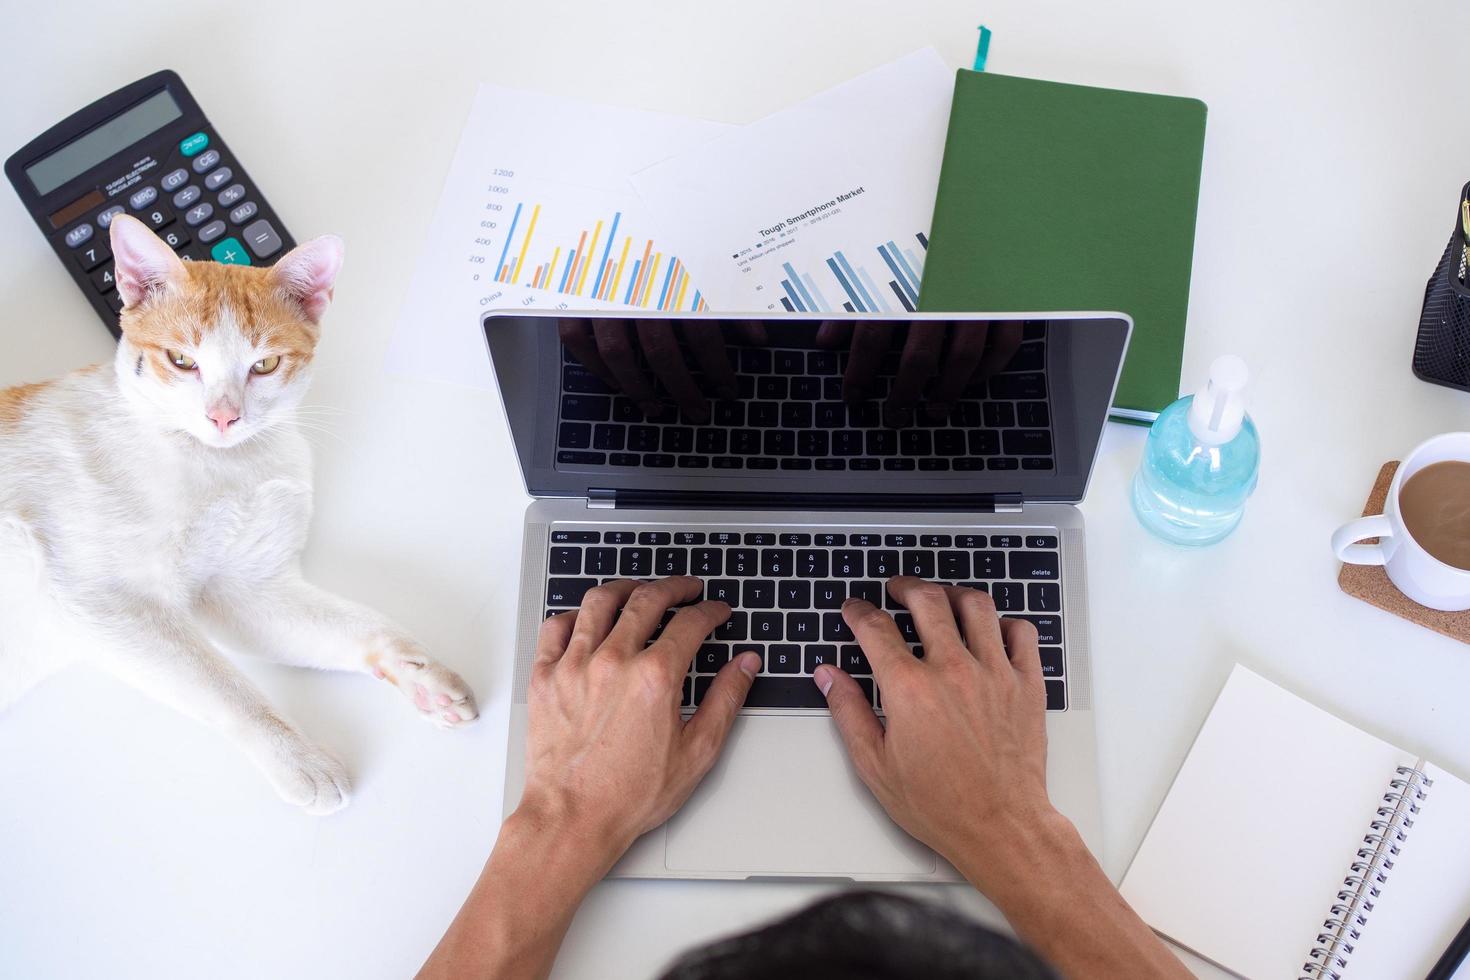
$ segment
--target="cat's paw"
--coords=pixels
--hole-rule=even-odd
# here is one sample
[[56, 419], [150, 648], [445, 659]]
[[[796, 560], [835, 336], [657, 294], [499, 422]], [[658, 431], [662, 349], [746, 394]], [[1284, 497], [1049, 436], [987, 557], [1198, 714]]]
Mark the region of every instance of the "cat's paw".
[[474, 696], [466, 683], [454, 672], [416, 649], [406, 649], [389, 655], [372, 669], [375, 676], [392, 682], [415, 706], [421, 714], [441, 728], [455, 728], [470, 722], [479, 717]]
[[268, 777], [283, 800], [301, 807], [311, 815], [327, 815], [346, 807], [350, 797], [350, 783], [343, 765], [321, 749], [299, 738], [282, 739], [266, 768]]

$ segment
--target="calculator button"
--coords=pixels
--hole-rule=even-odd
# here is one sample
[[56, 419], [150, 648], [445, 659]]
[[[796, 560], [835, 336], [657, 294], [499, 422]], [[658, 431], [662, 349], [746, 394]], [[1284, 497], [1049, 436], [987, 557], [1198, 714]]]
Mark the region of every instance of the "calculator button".
[[214, 150], [208, 150], [194, 159], [192, 165], [193, 170], [197, 173], [202, 174], [218, 165], [220, 158], [218, 151]]
[[201, 243], [208, 243], [220, 237], [226, 231], [225, 222], [216, 219], [198, 230], [198, 237]]
[[190, 206], [200, 199], [202, 192], [198, 186], [191, 185], [177, 192], [172, 199], [175, 206], [182, 209]]
[[99, 214], [97, 218], [97, 226], [105, 230], [109, 227], [113, 217], [117, 215], [125, 212], [125, 208], [120, 205], [116, 205], [106, 209]]
[[164, 232], [160, 236], [164, 242], [176, 251], [182, 248], [190, 242], [190, 238], [181, 226]]
[[194, 249], [186, 249], [179, 252], [178, 256], [181, 261], [189, 262], [196, 261], [202, 261], [198, 252]]
[[176, 216], [165, 207], [160, 206], [149, 209], [140, 215], [143, 221], [152, 229], [156, 231], [172, 223]]
[[247, 202], [237, 207], [230, 212], [229, 218], [231, 223], [239, 225], [255, 216], [258, 210], [257, 205], [253, 202]]
[[226, 264], [250, 265], [251, 261], [244, 248], [238, 240], [232, 236], [224, 239], [213, 246], [211, 253], [212, 258], [219, 263]]
[[99, 293], [104, 293], [115, 288], [115, 282], [113, 266], [109, 264], [93, 273], [91, 277], [95, 287]]
[[89, 271], [111, 257], [111, 253], [106, 244], [99, 241], [80, 250], [74, 255], [74, 259], [84, 272]]
[[157, 198], [158, 192], [156, 188], [152, 186], [148, 186], [139, 190], [130, 196], [129, 201], [129, 206], [135, 210], [139, 210], [148, 206], [154, 202]]
[[179, 168], [163, 176], [160, 181], [160, 185], [164, 192], [172, 192], [186, 184], [189, 178], [188, 171], [183, 168]]
[[281, 248], [283, 244], [282, 240], [271, 224], [263, 218], [244, 228], [242, 233], [257, 257], [265, 258], [273, 254]]
[[185, 221], [191, 226], [197, 226], [210, 218], [214, 210], [213, 205], [207, 202], [202, 202], [191, 208], [185, 215]]
[[230, 181], [233, 177], [233, 173], [229, 167], [221, 167], [220, 168], [208, 174], [204, 181], [205, 187], [210, 190], [216, 190]]
[[89, 240], [93, 234], [93, 226], [89, 223], [84, 223], [74, 227], [67, 232], [64, 239], [66, 244], [71, 248], [75, 248]]
[[228, 187], [219, 193], [218, 198], [218, 204], [223, 207], [231, 207], [241, 200], [245, 195], [245, 189], [242, 184], [237, 183]]
[[197, 132], [183, 139], [179, 145], [180, 152], [186, 157], [191, 157], [208, 147], [209, 139], [208, 135], [202, 132]]
[[114, 313], [119, 313], [122, 311], [124, 304], [122, 297], [116, 292], [112, 292], [103, 297]]

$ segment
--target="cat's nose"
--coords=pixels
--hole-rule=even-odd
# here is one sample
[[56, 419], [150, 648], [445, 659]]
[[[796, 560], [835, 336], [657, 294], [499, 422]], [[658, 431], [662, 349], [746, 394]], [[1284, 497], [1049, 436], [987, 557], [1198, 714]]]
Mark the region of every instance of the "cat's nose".
[[239, 410], [231, 406], [221, 406], [207, 411], [206, 415], [218, 429], [221, 434], [225, 434], [230, 426], [239, 420], [240, 414]]

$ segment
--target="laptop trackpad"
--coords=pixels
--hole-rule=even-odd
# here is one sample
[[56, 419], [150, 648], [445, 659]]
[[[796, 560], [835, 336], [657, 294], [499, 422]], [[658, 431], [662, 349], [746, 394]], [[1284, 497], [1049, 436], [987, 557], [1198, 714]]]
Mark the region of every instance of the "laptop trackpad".
[[672, 871], [743, 873], [751, 875], [911, 875], [935, 872], [936, 856], [893, 824], [854, 772], [830, 717], [743, 716], [737, 721], [721, 758], [691, 799], [667, 825], [666, 866]]

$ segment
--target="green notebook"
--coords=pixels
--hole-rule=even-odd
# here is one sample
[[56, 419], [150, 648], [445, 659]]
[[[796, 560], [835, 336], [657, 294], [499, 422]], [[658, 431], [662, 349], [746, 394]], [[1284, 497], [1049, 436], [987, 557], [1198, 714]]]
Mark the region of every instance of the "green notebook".
[[957, 78], [919, 304], [924, 311], [1121, 311], [1133, 317], [1134, 331], [1115, 401], [1114, 418], [1145, 422], [1178, 397], [1206, 117], [1206, 105], [1195, 99], [1095, 88], [961, 70]]

